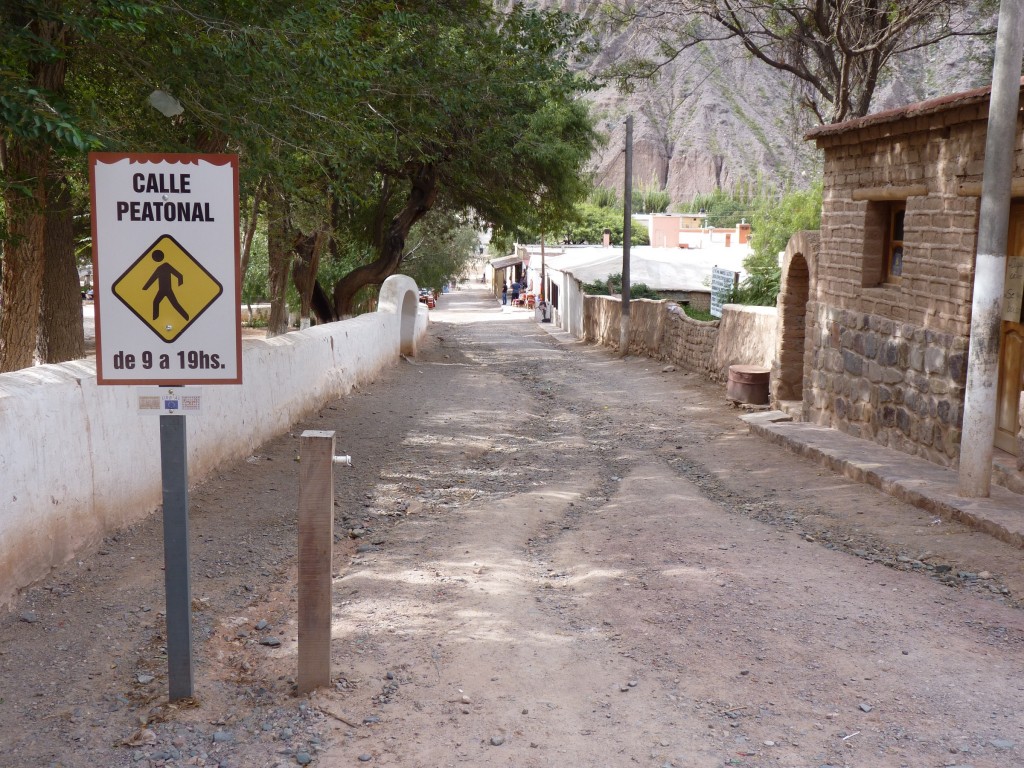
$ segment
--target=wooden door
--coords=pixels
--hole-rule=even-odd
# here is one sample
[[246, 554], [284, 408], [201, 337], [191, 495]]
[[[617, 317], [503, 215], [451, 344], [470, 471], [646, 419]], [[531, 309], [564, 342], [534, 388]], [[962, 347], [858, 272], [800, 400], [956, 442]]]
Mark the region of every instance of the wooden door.
[[1024, 204], [1016, 203], [1011, 207], [1010, 218], [1004, 300], [1004, 310], [1002, 326], [997, 401], [995, 446], [1015, 455], [1019, 453], [1016, 435], [1020, 428], [1018, 418], [1020, 394], [1024, 386]]

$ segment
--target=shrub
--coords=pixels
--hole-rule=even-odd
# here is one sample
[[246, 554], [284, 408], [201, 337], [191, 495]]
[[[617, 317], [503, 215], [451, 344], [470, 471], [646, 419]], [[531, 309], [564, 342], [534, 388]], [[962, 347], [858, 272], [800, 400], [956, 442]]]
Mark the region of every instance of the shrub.
[[[610, 274], [605, 281], [598, 281], [582, 284], [583, 292], [588, 295], [597, 296], [620, 295], [622, 290], [622, 277], [621, 273]], [[653, 289], [643, 283], [630, 283], [630, 298], [642, 298], [659, 300], [663, 298]]]
[[784, 251], [792, 235], [801, 230], [814, 230], [820, 227], [823, 185], [820, 180], [807, 190], [786, 191], [779, 200], [772, 196], [763, 196], [759, 201], [751, 221], [753, 253], [743, 263], [748, 275], [729, 299], [732, 303], [774, 306], [780, 287], [781, 272], [778, 255]]

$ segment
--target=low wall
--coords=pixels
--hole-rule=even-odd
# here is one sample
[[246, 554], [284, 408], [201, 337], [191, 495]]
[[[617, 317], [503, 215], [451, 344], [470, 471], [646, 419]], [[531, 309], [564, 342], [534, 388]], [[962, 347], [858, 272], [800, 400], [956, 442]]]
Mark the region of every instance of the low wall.
[[715, 349], [718, 342], [720, 321], [702, 321], [687, 316], [682, 308], [674, 304], [668, 304], [666, 308], [667, 318], [660, 359], [671, 362], [682, 367], [702, 374], [715, 381], [720, 381], [715, 364]]
[[776, 352], [778, 313], [776, 307], [724, 305], [718, 336], [713, 356], [714, 371], [720, 381], [728, 380], [728, 366], [736, 364], [760, 366], [771, 369]]
[[[629, 354], [658, 357], [666, 314], [665, 307], [669, 302], [644, 299], [638, 299], [630, 301], [630, 327]], [[621, 301], [618, 297], [600, 296], [586, 296], [584, 300], [584, 340], [618, 349], [620, 340]]]
[[[672, 302], [641, 299], [630, 301], [630, 328], [629, 353], [659, 359], [702, 374], [715, 381], [727, 381], [729, 366], [735, 364], [756, 365], [770, 368], [775, 354], [777, 333], [777, 310], [773, 307], [725, 305], [721, 321], [701, 321], [690, 318], [680, 306]], [[584, 340], [618, 349], [620, 336], [621, 301], [618, 297], [588, 296], [584, 299]]]
[[[152, 512], [161, 502], [159, 418], [138, 414], [135, 386], [97, 386], [94, 361], [77, 361], [59, 365], [46, 365], [0, 375], [0, 433], [5, 443], [0, 455], [0, 606], [9, 605], [19, 589], [39, 579], [83, 549], [96, 545], [105, 535]], [[381, 296], [390, 296], [375, 313], [263, 340], [247, 340], [242, 347], [243, 385], [202, 387], [202, 412], [187, 419], [189, 482], [197, 482], [222, 463], [243, 458], [305, 416], [379, 374], [382, 369], [398, 360], [400, 352], [412, 353], [427, 329], [427, 308], [418, 302], [416, 284], [408, 277], [394, 276], [382, 286]]]

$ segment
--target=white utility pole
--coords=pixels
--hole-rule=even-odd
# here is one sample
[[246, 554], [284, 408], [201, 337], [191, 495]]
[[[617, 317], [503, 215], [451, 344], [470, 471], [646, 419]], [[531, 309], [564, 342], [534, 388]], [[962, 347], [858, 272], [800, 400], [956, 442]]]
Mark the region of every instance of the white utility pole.
[[968, 364], [960, 453], [959, 492], [964, 498], [987, 497], [990, 492], [996, 413], [997, 386], [1010, 202], [1017, 118], [1019, 112], [1022, 53], [1024, 42], [1024, 9], [1020, 0], [1002, 0], [999, 14], [984, 163], [978, 241], [973, 292]]

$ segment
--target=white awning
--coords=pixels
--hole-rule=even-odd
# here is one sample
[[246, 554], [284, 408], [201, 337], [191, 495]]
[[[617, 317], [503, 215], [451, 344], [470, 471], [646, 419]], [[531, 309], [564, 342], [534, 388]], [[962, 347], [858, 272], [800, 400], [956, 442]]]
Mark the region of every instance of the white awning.
[[512, 255], [492, 260], [489, 263], [493, 269], [498, 270], [519, 264], [523, 262], [523, 258], [518, 255], [514, 254]]

